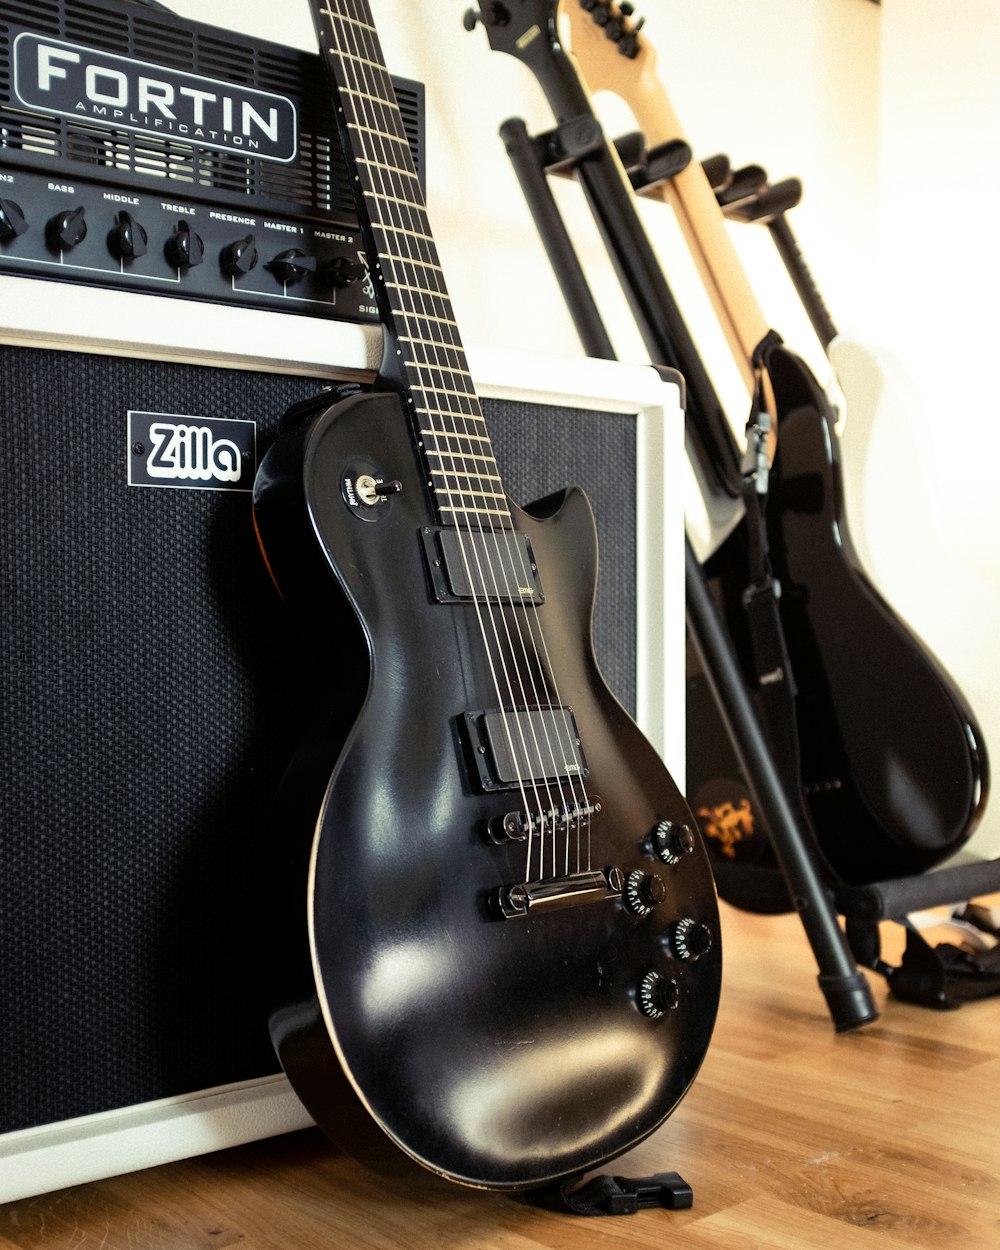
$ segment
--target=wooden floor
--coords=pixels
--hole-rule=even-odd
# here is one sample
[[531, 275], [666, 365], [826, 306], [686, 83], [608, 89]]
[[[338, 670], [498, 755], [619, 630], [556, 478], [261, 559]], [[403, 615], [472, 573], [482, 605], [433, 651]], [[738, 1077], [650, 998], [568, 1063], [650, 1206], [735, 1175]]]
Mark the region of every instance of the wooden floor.
[[575, 1250], [614, 1246], [791, 1250], [850, 1250], [854, 1247], [990, 1250], [1000, 1246], [1000, 997], [943, 1014], [887, 1000], [881, 980], [874, 987], [884, 1014], [879, 1022], [852, 1034], [835, 1035], [815, 981], [815, 966], [796, 917], [752, 917], [724, 908], [726, 976], [718, 1029], [701, 1075], [663, 1130], [614, 1167], [629, 1176], [677, 1169], [694, 1189], [694, 1209], [673, 1213], [658, 1208], [615, 1219], [586, 1219], [542, 1212], [511, 1199], [451, 1187], [392, 1192], [314, 1133], [301, 1133], [0, 1207], [0, 1250], [301, 1250], [455, 1248], [459, 1250]]

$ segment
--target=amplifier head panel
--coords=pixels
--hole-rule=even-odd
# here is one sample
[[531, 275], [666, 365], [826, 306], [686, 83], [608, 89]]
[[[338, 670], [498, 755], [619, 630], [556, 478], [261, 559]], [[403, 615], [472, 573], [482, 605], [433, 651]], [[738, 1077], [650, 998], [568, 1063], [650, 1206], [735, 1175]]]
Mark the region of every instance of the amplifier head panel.
[[[376, 313], [323, 68], [319, 57], [119, 0], [0, 0], [0, 271], [336, 319], [375, 321]], [[424, 177], [423, 90], [419, 83], [393, 80], [418, 173]]]

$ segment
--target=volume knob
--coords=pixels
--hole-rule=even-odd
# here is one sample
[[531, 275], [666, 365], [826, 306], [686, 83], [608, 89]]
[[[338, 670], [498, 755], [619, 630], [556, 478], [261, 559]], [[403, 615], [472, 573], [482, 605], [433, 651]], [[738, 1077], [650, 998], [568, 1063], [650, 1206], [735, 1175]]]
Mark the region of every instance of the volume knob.
[[670, 935], [670, 944], [679, 959], [694, 961], [709, 951], [713, 943], [712, 933], [708, 926], [702, 922], [687, 917], [675, 922]]
[[280, 254], [267, 264], [266, 268], [273, 272], [284, 285], [292, 285], [300, 281], [310, 272], [316, 272], [318, 265], [317, 257], [305, 254], [298, 249], [290, 249]]
[[692, 852], [695, 849], [697, 838], [690, 826], [665, 820], [658, 824], [652, 835], [652, 851], [665, 864], [672, 865], [678, 862], [683, 856]]
[[680, 991], [677, 982], [653, 970], [644, 975], [639, 984], [637, 998], [638, 1005], [643, 1014], [653, 1019], [661, 1018], [669, 1011], [676, 1009], [679, 1003]]
[[630, 913], [640, 919], [649, 915], [657, 904], [664, 900], [667, 888], [659, 877], [639, 870], [633, 870], [626, 877], [622, 894], [623, 904]]

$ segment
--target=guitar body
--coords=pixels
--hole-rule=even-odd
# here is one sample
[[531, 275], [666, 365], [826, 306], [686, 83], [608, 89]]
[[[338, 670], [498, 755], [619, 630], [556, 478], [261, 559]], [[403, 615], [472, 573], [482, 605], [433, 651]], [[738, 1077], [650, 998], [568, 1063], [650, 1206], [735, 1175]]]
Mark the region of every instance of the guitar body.
[[[780, 437], [768, 497], [767, 525], [773, 571], [781, 585], [780, 614], [794, 679], [802, 800], [824, 857], [842, 879], [857, 884], [925, 872], [962, 847], [975, 828], [988, 795], [988, 769], [980, 731], [954, 684], [931, 654], [872, 586], [857, 560], [845, 517], [838, 442], [827, 403], [809, 371], [783, 349], [772, 359], [771, 374], [779, 400]], [[707, 565], [748, 672], [752, 671], [742, 594], [747, 582], [745, 521]], [[738, 806], [740, 795], [725, 798], [725, 786], [703, 771], [691, 784], [692, 802], [711, 841], [718, 800]], [[742, 837], [727, 839], [717, 823], [714, 848], [726, 858], [760, 862], [762, 850], [744, 821]]]
[[[278, 795], [274, 817], [276, 931], [287, 935], [276, 960], [281, 985], [271, 1027], [282, 1062], [309, 1111], [335, 1141], [382, 1168], [408, 1159], [449, 1180], [491, 1189], [531, 1188], [599, 1164], [633, 1146], [662, 1123], [694, 1079], [712, 1033], [720, 985], [718, 920], [710, 869], [699, 839], [672, 864], [654, 857], [649, 838], [660, 822], [693, 826], [689, 811], [662, 763], [602, 682], [590, 641], [598, 554], [590, 507], [577, 489], [512, 518], [537, 564], [542, 601], [536, 605], [554, 685], [572, 713], [586, 759], [587, 790], [601, 801], [590, 832], [593, 866], [615, 865], [662, 879], [666, 897], [645, 916], [634, 915], [618, 897], [503, 919], [492, 901], [498, 887], [525, 881], [525, 842], [485, 836], [490, 824], [520, 806], [517, 789], [495, 786], [483, 761], [488, 749], [467, 727], [498, 702], [473, 602], [444, 602], [429, 535], [435, 527], [403, 405], [395, 394], [359, 395], [293, 419], [263, 462], [255, 494], [255, 518], [275, 581], [326, 663], [317, 682], [321, 713]], [[345, 485], [362, 472], [400, 482], [400, 492], [366, 510]], [[651, 971], [674, 983], [676, 1003], [655, 1019], [642, 1011], [640, 986]], [[555, 834], [545, 875], [573, 874], [578, 849]], [[697, 923], [705, 951], [678, 953], [674, 926], [685, 918]], [[523, 606], [498, 604], [503, 633]]]

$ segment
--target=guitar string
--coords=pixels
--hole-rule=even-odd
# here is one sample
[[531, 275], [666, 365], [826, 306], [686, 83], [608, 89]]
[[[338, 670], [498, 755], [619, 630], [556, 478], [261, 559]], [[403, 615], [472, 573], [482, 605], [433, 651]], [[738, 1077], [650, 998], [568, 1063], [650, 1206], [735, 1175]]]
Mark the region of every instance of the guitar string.
[[[332, 39], [336, 47], [331, 50], [338, 56], [342, 75], [349, 87], [351, 82], [351, 70], [365, 62], [374, 63], [377, 57], [365, 57], [356, 42], [350, 52], [340, 37], [340, 30], [346, 35], [359, 36], [362, 27], [371, 29], [371, 23], [359, 17], [362, 26], [350, 25], [351, 17], [339, 28], [336, 23], [336, 15], [328, 8], [324, 11], [330, 20]], [[388, 216], [402, 216], [401, 208], [408, 214], [409, 227], [416, 233], [421, 223], [419, 213], [413, 217], [414, 207], [409, 197], [388, 195], [383, 185], [381, 196]], [[479, 598], [474, 594], [473, 600], [499, 707], [503, 709], [504, 701], [500, 691], [500, 682]], [[509, 717], [503, 716], [502, 723], [511, 757], [515, 764], [520, 795], [526, 813], [532, 811], [525, 788], [523, 773], [527, 770], [517, 768], [518, 753], [515, 746]], [[443, 465], [450, 456], [453, 473], [457, 471], [455, 453], [453, 449], [449, 453], [446, 442], [447, 434], [443, 429], [438, 430], [438, 421], [427, 411], [429, 432], [436, 442], [445, 443], [445, 449], [438, 457]], [[363, 76], [353, 78], [354, 89], [371, 98], [374, 103], [379, 103], [384, 97], [384, 92], [363, 89], [374, 86]], [[457, 528], [459, 548], [469, 586], [476, 586], [461, 529]], [[387, 221], [378, 226], [383, 237], [388, 237], [393, 232], [398, 240], [401, 222]], [[373, 129], [364, 127], [352, 116], [351, 121], [362, 147], [366, 139], [366, 131]], [[527, 746], [523, 736], [523, 726], [516, 724], [524, 757], [527, 758]], [[401, 131], [396, 118], [380, 119], [385, 126], [393, 125], [396, 134]], [[374, 177], [375, 167], [369, 163], [367, 174], [371, 184], [370, 190], [375, 194]], [[490, 622], [498, 649], [501, 640], [491, 611]], [[500, 659], [507, 687], [510, 692], [510, 684], [501, 647]], [[532, 781], [531, 785], [535, 806], [541, 810], [537, 787]], [[401, 321], [404, 317], [404, 309], [395, 307], [391, 310]], [[381, 274], [382, 266], [377, 253], [371, 260]], [[441, 326], [452, 325], [449, 319], [435, 318]], [[423, 322], [429, 325], [428, 310], [423, 308]], [[376, 227], [374, 214], [369, 213], [373, 231]], [[362, 182], [359, 169], [356, 174], [358, 181]], [[457, 328], [452, 326], [451, 332], [457, 336]], [[530, 858], [526, 877], [530, 878]], [[413, 399], [411, 394], [407, 401], [413, 406]], [[422, 423], [415, 421], [418, 432]], [[511, 692], [510, 703], [514, 701]]]
[[[520, 579], [515, 581], [515, 585], [523, 584], [524, 580], [529, 580], [527, 567], [525, 563], [526, 555], [520, 544], [511, 542], [511, 530], [504, 529], [504, 533], [506, 537], [510, 567], [514, 568], [514, 556], [518, 557], [521, 566], [520, 571]], [[579, 814], [581, 810], [589, 813], [589, 808], [586, 802], [586, 795], [582, 804], [578, 800], [571, 809], [565, 802], [565, 796], [561, 794], [563, 801], [563, 813], [576, 813], [574, 821], [577, 831], [577, 864], [579, 868], [580, 858], [580, 836], [579, 832], [580, 826]], [[563, 755], [567, 755], [566, 746], [570, 748], [570, 754], [572, 746], [576, 741], [574, 732], [564, 705], [560, 705], [552, 711], [557, 711], [561, 714], [563, 721], [564, 750]], [[559, 780], [560, 790], [562, 789], [562, 780], [566, 774], [559, 766], [559, 759], [553, 752], [547, 724], [543, 722], [543, 730], [545, 734], [550, 757], [554, 774]], [[384, 136], [392, 141], [402, 144], [406, 139], [400, 125], [396, 125], [394, 134]], [[406, 231], [407, 243], [410, 238], [417, 239], [422, 238], [429, 241], [429, 233], [422, 231]], [[567, 822], [567, 835], [565, 864], [567, 872], [569, 868], [570, 828], [569, 822]], [[385, 74], [384, 67], [376, 64], [374, 56], [370, 58], [361, 57], [362, 61], [375, 66], [381, 73]], [[399, 258], [405, 261], [409, 260], [422, 265], [426, 264], [423, 257], [408, 256]], [[534, 723], [529, 723], [535, 743], [536, 755], [540, 757]], [[520, 632], [520, 618], [516, 613], [514, 617], [522, 647], [524, 649], [523, 636]], [[474, 503], [470, 503], [469, 507], [472, 511], [473, 517], [481, 520], [481, 514]], [[555, 829], [553, 835], [553, 872], [556, 872], [556, 864]], [[447, 292], [443, 290], [433, 293], [444, 301], [447, 299]], [[495, 569], [490, 568], [495, 591], [499, 591], [496, 581]], [[474, 390], [467, 395], [462, 397], [468, 398], [471, 403], [475, 402]], [[392, 160], [387, 159], [385, 163], [390, 166], [399, 162], [395, 156]], [[505, 580], [509, 594], [511, 590], [511, 583], [508, 575]], [[537, 695], [537, 685], [534, 690], [535, 700], [538, 704], [542, 701]], [[528, 667], [533, 681], [535, 669]], [[544, 812], [542, 812], [541, 826], [544, 831]], [[392, 103], [385, 100], [384, 93], [381, 93], [382, 98], [379, 102]], [[538, 660], [538, 650], [536, 642], [535, 649], [535, 659]], [[469, 420], [465, 420], [466, 434], [468, 431]], [[543, 632], [540, 637], [544, 647], [545, 640]], [[440, 268], [434, 264], [434, 270], [439, 273]], [[474, 414], [461, 413], [463, 418]], [[455, 347], [456, 355], [460, 350], [460, 346]], [[384, 150], [385, 146], [383, 142], [383, 155], [388, 156]], [[549, 660], [548, 666], [551, 673], [551, 661]], [[481, 525], [479, 530], [483, 531], [486, 528]], [[550, 810], [555, 810], [554, 805], [550, 805]], [[463, 370], [463, 374], [467, 377], [467, 371]], [[440, 366], [440, 360], [434, 362]], [[475, 552], [478, 564], [478, 552]], [[515, 594], [511, 594], [510, 598], [515, 598]], [[485, 531], [492, 534], [496, 531]], [[366, 25], [371, 29], [370, 23]], [[478, 417], [481, 421], [481, 413]], [[427, 311], [425, 306], [423, 311]]]
[[[492, 528], [488, 529], [483, 525], [480, 507], [475, 501], [477, 496], [473, 484], [477, 479], [484, 486], [484, 476], [481, 470], [478, 474], [467, 474], [454, 468], [456, 458], [452, 457], [454, 485], [459, 485], [458, 478], [467, 476], [470, 483], [463, 489], [444, 489], [450, 500], [461, 499], [463, 493], [469, 493], [469, 500], [464, 506], [466, 517], [477, 523], [483, 541], [489, 578], [495, 597], [500, 600], [503, 589], [512, 600], [520, 599], [517, 588], [531, 580], [524, 559], [524, 554], [519, 543], [512, 542], [512, 528], [502, 526], [500, 532]], [[453, 410], [457, 402], [460, 406], [464, 400], [471, 406], [476, 407], [476, 398], [466, 369], [457, 370], [450, 366], [442, 365], [439, 355], [434, 361], [412, 362], [415, 366], [459, 375], [469, 383], [469, 390], [448, 394], [446, 401], [446, 412], [441, 414], [462, 418], [463, 433], [456, 437], [468, 439], [471, 420], [482, 421], [481, 413], [469, 413], [460, 408], [456, 414]], [[514, 658], [514, 669], [524, 704], [544, 705], [545, 700], [539, 690], [536, 674], [539, 670], [536, 647], [536, 665], [526, 665], [532, 698], [529, 699], [524, 679], [525, 667], [517, 665]], [[562, 792], [564, 774], [554, 747], [547, 723], [543, 721], [541, 727], [549, 760], [549, 770], [553, 775], [560, 792], [561, 805], [564, 811], [579, 810], [579, 805], [571, 810]], [[503, 553], [497, 536], [499, 532], [504, 535], [509, 557], [515, 552], [521, 555], [521, 576], [512, 581], [509, 569], [503, 569], [503, 577], [498, 577], [492, 553], [495, 549], [497, 557], [502, 558]], [[544, 778], [548, 806], [538, 805], [539, 814], [538, 825], [543, 836], [548, 813], [557, 811], [552, 796], [552, 784]], [[429, 254], [425, 256], [408, 255], [396, 258], [425, 268], [430, 264], [434, 273], [440, 274], [440, 267], [435, 264]], [[538, 726], [534, 720], [528, 720], [528, 726], [534, 749], [534, 758], [542, 760], [544, 756], [538, 734]], [[531, 776], [527, 746], [524, 740], [523, 723], [515, 721], [521, 742], [525, 761], [524, 768], [518, 771], [519, 778], [524, 772]], [[419, 251], [419, 240], [430, 242], [429, 233], [424, 231], [407, 231], [404, 239], [397, 238], [397, 245], [401, 242], [409, 245], [412, 240], [417, 241]], [[521, 624], [521, 614], [513, 613], [513, 619], [517, 640], [524, 655], [528, 656]], [[489, 587], [483, 572], [479, 550], [473, 546], [480, 582], [489, 599]], [[512, 654], [516, 649], [510, 631], [510, 620], [505, 613], [503, 618], [508, 647]], [[405, 143], [405, 134], [399, 126], [396, 135], [387, 136], [392, 142]], [[430, 299], [436, 298], [447, 301], [447, 292], [442, 290], [430, 293]], [[544, 875], [544, 845], [540, 840], [540, 875]], [[386, 157], [386, 164], [390, 165], [399, 160], [395, 156], [390, 160], [382, 143], [382, 155]], [[450, 386], [442, 392], [439, 388], [429, 388], [437, 393], [445, 393], [454, 390]], [[555, 849], [554, 842], [552, 852], [554, 875], [556, 871]], [[461, 352], [460, 344], [452, 344], [455, 355]], [[453, 422], [453, 429], [458, 430], [460, 424], [457, 420]], [[461, 505], [453, 510], [460, 515], [463, 509]], [[467, 552], [463, 551], [463, 558], [468, 567]], [[428, 310], [425, 303], [422, 310], [425, 314]], [[526, 809], [526, 816], [530, 816], [530, 809]], [[420, 384], [426, 393], [426, 384]], [[505, 518], [510, 521], [509, 510]], [[512, 752], [512, 757], [516, 760], [516, 752]], [[497, 467], [491, 457], [492, 467]], [[511, 704], [517, 702], [511, 697]], [[421, 302], [426, 297], [420, 295]], [[508, 558], [508, 566], [513, 562]], [[526, 875], [530, 876], [530, 867]], [[530, 865], [530, 852], [528, 859]]]
[[[582, 802], [575, 794], [573, 806], [567, 805], [563, 791], [563, 782], [571, 780], [571, 774], [566, 773], [567, 756], [573, 754], [572, 745], [579, 745], [565, 705], [557, 698], [555, 707], [550, 710], [562, 718], [562, 761], [554, 750], [547, 723], [543, 721], [542, 726], [552, 770], [559, 787], [566, 831], [565, 870], [569, 872], [572, 829], [576, 828], [577, 852], [577, 867], [580, 867], [580, 846], [581, 812], [588, 813], [587, 820], [588, 844], [589, 848], [589, 808], [585, 790]], [[503, 528], [507, 551], [507, 567], [504, 572], [504, 579], [510, 599], [517, 601], [517, 587], [531, 581], [525, 550], [519, 542], [512, 541], [513, 529]], [[539, 654], [538, 641], [533, 639], [534, 657], [537, 667], [529, 666], [528, 671], [531, 678], [535, 704], [543, 703], [535, 683], [535, 672], [544, 667], [538, 664]], [[522, 651], [527, 654], [521, 629], [521, 614], [515, 613], [513, 617]], [[538, 631], [538, 637], [542, 644], [542, 650], [545, 655], [550, 676], [552, 672], [551, 658], [547, 656], [547, 652], [544, 632]], [[556, 837], [557, 831], [553, 821], [552, 872], [557, 872], [556, 853]], [[535, 747], [536, 757], [541, 758], [535, 725], [531, 721], [530, 726]], [[412, 234], [408, 231], [407, 244], [411, 236], [414, 240], [422, 238], [429, 242], [429, 233], [417, 232]], [[461, 414], [467, 434], [469, 425], [468, 417], [475, 415], [476, 419], [481, 420], [481, 413], [467, 414]], [[492, 566], [492, 562], [488, 560], [495, 591], [499, 594], [495, 570]], [[469, 506], [474, 519], [481, 520], [481, 515], [473, 501]], [[425, 263], [424, 258], [409, 256], [400, 258], [421, 265]], [[475, 396], [469, 379], [470, 393], [459, 398], [466, 398], [475, 406]], [[447, 293], [443, 288], [437, 295], [443, 300], [447, 300]], [[401, 141], [402, 133], [399, 129], [396, 136], [390, 136], [396, 141]], [[543, 811], [540, 822], [543, 832], [546, 816]], [[555, 812], [555, 807], [550, 801], [549, 812]], [[433, 265], [435, 272], [440, 273], [439, 266]], [[467, 370], [462, 370], [462, 374], [468, 379]], [[510, 575], [512, 570], [515, 575], [512, 583]], [[434, 364], [441, 366], [439, 358]], [[480, 524], [480, 532], [486, 528]], [[491, 534], [496, 532], [491, 530], [485, 532]], [[497, 543], [498, 554], [502, 555]], [[542, 866], [540, 872], [545, 873]]]
[[[388, 87], [387, 73], [379, 61], [377, 49], [363, 46], [363, 29], [375, 32], [366, 14], [356, 15], [354, 19], [348, 18], [349, 23], [360, 22], [361, 26], [351, 23], [342, 29], [356, 37], [352, 51], [341, 48], [343, 72], [347, 79], [353, 68], [357, 74], [354, 87], [369, 96], [376, 105], [386, 110], [385, 115], [378, 118], [378, 126], [357, 126], [360, 132], [366, 133], [375, 141], [373, 155], [382, 157], [381, 161], [367, 168], [373, 184], [380, 179], [384, 203], [399, 216], [399, 204], [410, 213], [409, 225], [378, 223], [383, 234], [393, 230], [393, 244], [402, 255], [393, 255], [390, 259], [416, 268], [412, 276], [413, 286], [405, 288], [420, 307], [418, 314], [414, 314], [403, 308], [393, 310], [404, 317], [423, 314], [425, 323], [431, 314], [427, 300], [438, 300], [446, 311], [450, 310], [442, 277], [439, 290], [432, 289], [440, 275], [429, 231], [418, 228], [426, 224], [422, 217], [420, 203], [412, 204], [402, 195], [393, 200], [385, 197], [386, 174], [400, 173], [400, 156], [388, 150], [388, 143], [396, 144], [402, 152], [401, 145], [406, 143], [405, 135], [394, 103], [373, 79], [369, 67], [383, 76]], [[494, 610], [490, 603], [490, 581], [495, 598], [502, 599], [501, 582], [512, 602], [518, 603], [521, 599], [518, 588], [532, 582], [525, 549], [517, 539], [505, 500], [503, 509], [512, 528], [501, 527], [507, 558], [505, 565], [498, 531], [483, 524], [482, 504], [477, 503], [476, 499], [492, 499], [488, 490], [496, 485], [490, 478], [490, 487], [480, 493], [476, 492], [473, 484], [478, 481], [481, 488], [485, 487], [487, 478], [483, 472], [471, 473], [457, 468], [455, 453], [449, 457], [452, 466], [453, 488], [443, 488], [454, 516], [465, 514], [467, 521], [477, 524], [486, 556], [488, 579], [483, 569], [479, 551], [475, 544], [471, 544], [481, 589], [485, 597], [493, 634], [500, 652], [500, 663], [504, 673], [509, 694], [514, 695]], [[455, 438], [471, 445], [470, 427], [474, 421], [482, 421], [481, 413], [463, 411], [463, 402], [475, 409], [478, 405], [466, 370], [441, 363], [436, 346], [433, 342], [435, 359], [409, 362], [417, 368], [437, 373], [439, 382], [456, 380], [447, 386], [430, 387], [418, 380], [417, 387], [422, 395], [438, 394], [443, 396], [438, 416], [450, 417]], [[556, 707], [548, 709], [562, 717], [563, 726], [563, 764], [553, 746], [547, 721], [542, 717], [541, 725], [551, 768], [559, 794], [566, 832], [564, 869], [568, 873], [570, 865], [571, 828], [575, 826], [577, 843], [577, 868], [580, 868], [581, 813], [587, 813], [587, 832], [589, 845], [589, 806], [584, 788], [582, 801], [574, 794], [573, 806], [567, 803], [563, 785], [568, 782], [572, 792], [576, 779], [565, 770], [569, 759], [577, 754], [572, 748], [578, 744], [565, 706], [556, 694]], [[535, 659], [535, 664], [526, 664], [533, 700], [536, 706], [542, 706], [545, 701], [540, 696], [536, 675], [542, 676], [541, 655], [545, 656], [550, 677], [554, 681], [544, 633], [538, 629], [538, 638], [532, 638], [534, 657], [529, 652], [521, 625], [521, 614], [516, 612], [509, 614], [500, 612], [508, 647], [513, 655], [515, 648], [509, 618], [513, 617], [517, 639], [526, 660]], [[541, 808], [538, 789], [532, 777], [532, 787], [538, 808], [539, 834], [543, 836], [547, 819], [552, 823], [552, 872], [557, 873], [557, 821], [548, 815], [557, 811], [547, 779], [545, 785], [548, 808]], [[530, 778], [532, 774], [522, 720], [515, 716], [515, 723], [525, 760], [524, 770]], [[534, 718], [528, 718], [528, 725], [533, 741], [535, 759], [542, 760], [543, 756]], [[458, 539], [470, 584], [475, 586], [465, 541], [458, 526]], [[529, 703], [522, 667], [517, 665], [515, 656], [514, 663], [523, 702]], [[519, 782], [523, 786], [522, 770], [516, 766], [517, 757], [508, 723], [506, 731]], [[530, 880], [531, 847], [530, 836], [532, 825], [527, 797], [521, 792], [529, 819], [528, 876]], [[458, 341], [451, 344], [440, 344], [458, 358], [463, 358], [461, 345]], [[499, 577], [490, 552], [494, 545], [503, 571]], [[421, 250], [422, 240], [431, 244], [424, 255], [412, 256], [411, 249]], [[414, 355], [426, 355], [426, 344], [413, 343]], [[540, 838], [540, 876], [544, 876], [544, 844]], [[537, 604], [532, 600], [529, 610], [538, 621]], [[469, 383], [470, 391], [459, 389], [458, 380]], [[480, 627], [488, 647], [488, 639], [481, 617]], [[460, 478], [468, 478], [468, 485], [462, 487]], [[436, 422], [431, 422], [431, 429], [437, 434]], [[468, 502], [457, 504], [464, 496], [468, 496]], [[422, 272], [429, 274], [426, 287]], [[500, 689], [494, 670], [494, 684]], [[512, 707], [516, 707], [516, 700], [511, 696]], [[438, 455], [442, 462], [447, 457]]]

